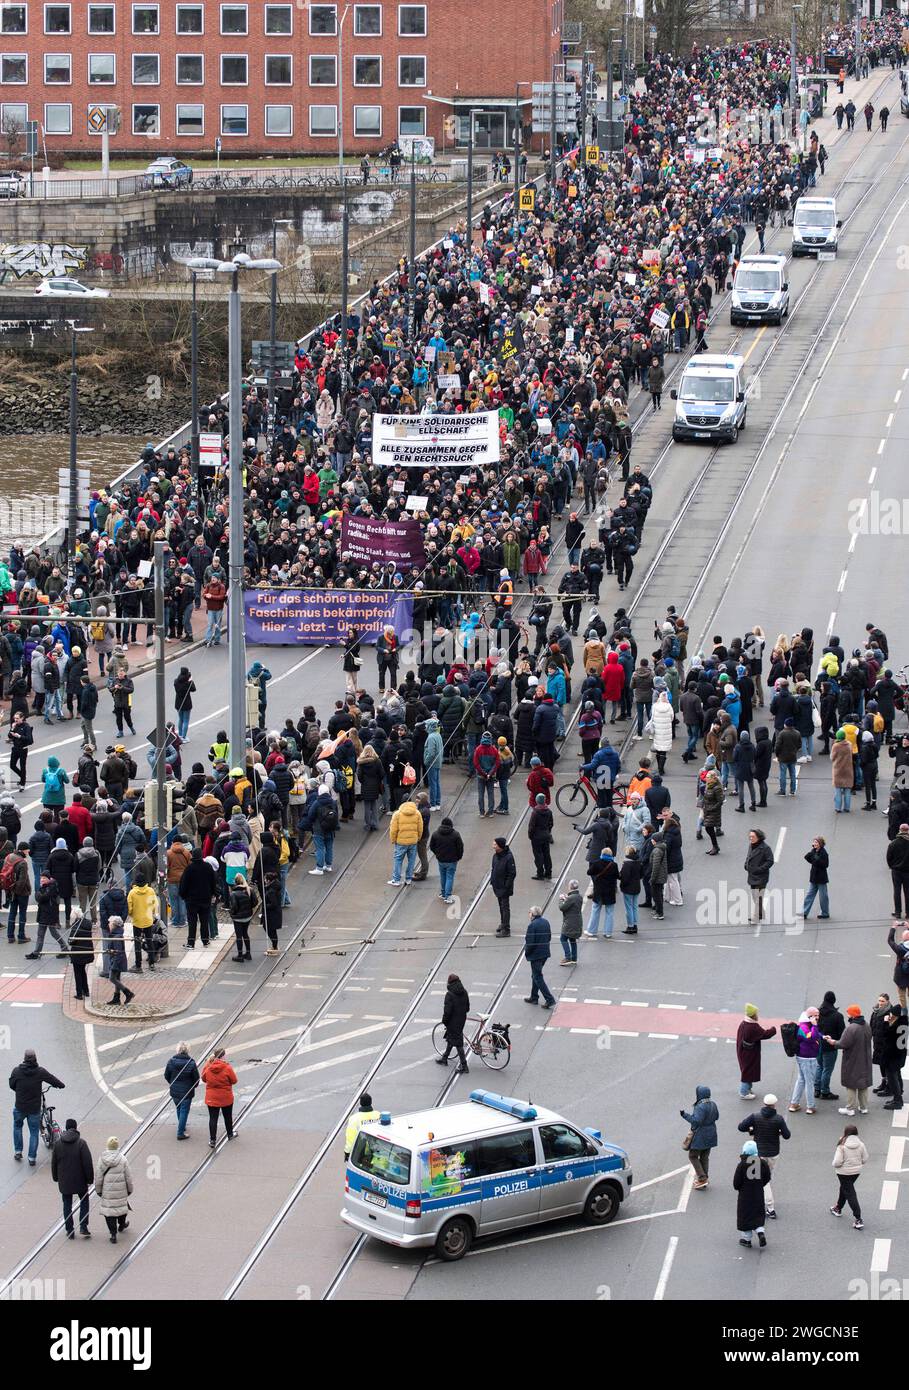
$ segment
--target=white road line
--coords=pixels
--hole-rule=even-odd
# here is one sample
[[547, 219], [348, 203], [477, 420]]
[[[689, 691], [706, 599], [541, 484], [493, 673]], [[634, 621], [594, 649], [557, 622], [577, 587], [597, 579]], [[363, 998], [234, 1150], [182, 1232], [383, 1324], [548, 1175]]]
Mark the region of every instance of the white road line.
[[870, 1268], [871, 1273], [883, 1273], [887, 1272], [889, 1265], [891, 1242], [890, 1238], [875, 1238], [874, 1242]]
[[679, 1213], [686, 1213], [695, 1178], [695, 1173], [693, 1168], [689, 1163], [678, 1207]]
[[901, 378], [904, 382], [909, 376], [909, 368], [905, 368]]
[[[602, 1030], [598, 1028], [582, 1028], [574, 1027], [569, 1029], [570, 1034], [589, 1035], [599, 1035]], [[552, 1030], [546, 1030], [551, 1032]]]
[[882, 1184], [881, 1195], [879, 1209], [883, 1211], [892, 1211], [896, 1210], [900, 1186], [899, 1182], [891, 1180], [885, 1180]]
[[836, 612], [835, 610], [831, 612], [826, 631], [827, 638], [831, 635], [833, 631], [836, 618]]
[[877, 452], [878, 456], [882, 455], [886, 444], [886, 439], [881, 439], [878, 448]]
[[[894, 397], [894, 404], [898, 404], [900, 400], [902, 394], [901, 390], [897, 390]], [[906, 380], [906, 373], [904, 372], [902, 380]]]
[[623, 1000], [619, 1003], [621, 1007], [641, 1007], [643, 1008], [650, 1007], [646, 1001], [633, 1001]]
[[837, 589], [837, 593], [841, 594], [844, 590], [847, 578], [848, 570], [844, 569], [841, 573]]
[[850, 543], [848, 549], [848, 553], [851, 554], [853, 553], [857, 542], [858, 536], [858, 532], [854, 532], [850, 540]]
[[614, 1030], [610, 1030], [610, 1037], [617, 1037], [636, 1038], [640, 1037], [640, 1032], [633, 1032]]
[[778, 864], [781, 857], [787, 831], [787, 826], [781, 826], [778, 833], [774, 849], [774, 861]]
[[899, 1173], [903, 1171], [903, 1152], [907, 1141], [905, 1136], [891, 1136], [889, 1141], [885, 1166], [885, 1171], [889, 1173]]
[[647, 1036], [652, 1039], [665, 1040], [679, 1040], [679, 1035], [675, 1034], [661, 1033], [650, 1032]]
[[909, 1127], [909, 1107], [904, 1106], [901, 1110], [892, 1112], [892, 1124], [894, 1128], [905, 1128]]
[[8, 1007], [29, 1008], [39, 1008], [43, 1007], [43, 1001], [34, 1002], [16, 1001], [11, 1001]]
[[682, 1010], [686, 1010], [688, 1006], [683, 1004], [667, 1003], [660, 1003], [655, 1006], [660, 1009]]
[[94, 1025], [88, 1023], [84, 1024], [86, 1051], [93, 1078], [97, 1086], [114, 1104], [134, 1122], [138, 1123], [141, 1117], [115, 1095], [104, 1079], [95, 1047], [95, 1034]]
[[669, 1240], [667, 1249], [654, 1295], [654, 1301], [662, 1301], [675, 1256], [678, 1245], [679, 1237], [673, 1235]]
[[894, 417], [893, 413], [890, 413], [887, 418], [886, 425], [885, 427], [889, 429], [892, 425]]

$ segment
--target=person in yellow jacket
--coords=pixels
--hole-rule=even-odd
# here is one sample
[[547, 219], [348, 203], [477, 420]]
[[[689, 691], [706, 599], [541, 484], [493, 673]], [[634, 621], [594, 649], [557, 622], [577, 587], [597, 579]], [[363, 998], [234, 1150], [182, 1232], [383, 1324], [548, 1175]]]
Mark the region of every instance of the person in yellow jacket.
[[402, 864], [405, 868], [405, 884], [412, 883], [418, 843], [423, 833], [423, 817], [413, 801], [406, 801], [393, 813], [389, 835], [394, 848], [394, 855], [392, 877], [388, 882], [391, 886], [400, 886]]
[[345, 1161], [348, 1159], [362, 1124], [381, 1118], [379, 1112], [374, 1109], [371, 1096], [368, 1092], [363, 1092], [360, 1097], [358, 1109], [349, 1118], [345, 1133], [344, 1148], [344, 1155]]
[[153, 943], [153, 938], [160, 915], [160, 902], [153, 888], [145, 882], [144, 878], [138, 876], [127, 897], [128, 912], [132, 923], [135, 949], [135, 960], [134, 969], [137, 974], [142, 972], [142, 950], [147, 953], [149, 971], [154, 971], [155, 967], [156, 952]]

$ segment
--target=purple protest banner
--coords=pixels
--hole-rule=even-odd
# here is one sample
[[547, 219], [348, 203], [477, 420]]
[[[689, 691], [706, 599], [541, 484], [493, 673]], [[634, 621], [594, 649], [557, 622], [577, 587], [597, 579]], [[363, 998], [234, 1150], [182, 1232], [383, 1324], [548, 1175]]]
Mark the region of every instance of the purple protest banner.
[[376, 562], [383, 564], [394, 563], [402, 572], [415, 567], [422, 569], [426, 564], [422, 530], [419, 522], [414, 517], [403, 517], [395, 521], [344, 514], [342, 522], [340, 554], [349, 554], [353, 560], [369, 564]]
[[350, 627], [357, 627], [363, 643], [374, 643], [385, 626], [392, 626], [401, 642], [412, 627], [412, 599], [411, 595], [380, 590], [312, 590], [271, 588], [244, 590], [245, 636], [249, 644], [293, 645], [343, 645]]

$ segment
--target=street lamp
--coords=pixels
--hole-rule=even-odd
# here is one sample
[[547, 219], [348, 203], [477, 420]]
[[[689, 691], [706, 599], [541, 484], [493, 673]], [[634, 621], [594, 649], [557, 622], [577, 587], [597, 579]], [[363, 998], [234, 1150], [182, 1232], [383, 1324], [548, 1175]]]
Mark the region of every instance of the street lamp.
[[338, 111], [338, 143], [339, 181], [343, 187], [344, 181], [344, 164], [343, 99], [343, 28], [351, 5], [346, 3], [338, 25], [338, 94], [339, 98]]
[[793, 4], [792, 9], [792, 14], [790, 44], [790, 101], [791, 115], [790, 119], [792, 136], [796, 134], [797, 72], [797, 15], [803, 8], [801, 4]]
[[242, 353], [239, 277], [245, 271], [262, 271], [274, 275], [283, 268], [276, 258], [254, 259], [239, 251], [231, 260], [199, 257], [188, 260], [190, 270], [208, 270], [232, 276], [229, 298], [229, 536], [228, 637], [230, 656], [229, 733], [232, 764], [244, 767], [246, 747], [246, 714], [243, 582], [243, 442], [241, 421]]
[[515, 217], [518, 214], [519, 190], [521, 185], [520, 170], [521, 136], [522, 128], [520, 113], [520, 99], [519, 95], [521, 87], [528, 87], [532, 89], [532, 83], [528, 81], [520, 81], [515, 84], [514, 150], [514, 192], [513, 196]]
[[[270, 285], [270, 359], [268, 377], [267, 443], [270, 450], [273, 439], [275, 422], [275, 389], [274, 385], [276, 342], [276, 304], [277, 282], [276, 275], [272, 273]], [[285, 218], [272, 218], [272, 258], [277, 259], [277, 227], [282, 226], [293, 226], [293, 219]]]
[[192, 493], [194, 500], [198, 502], [199, 488], [199, 452], [200, 448], [199, 433], [198, 366], [198, 324], [197, 301], [197, 272], [191, 270], [192, 297], [191, 320], [191, 414], [192, 420], [190, 446], [191, 450], [191, 463]]
[[77, 350], [77, 334], [82, 333], [90, 333], [94, 331], [91, 327], [77, 327], [73, 322], [71, 326], [71, 361], [69, 403], [69, 483], [67, 533], [67, 552], [70, 570], [74, 564], [78, 525], [78, 477], [77, 454], [78, 391]]

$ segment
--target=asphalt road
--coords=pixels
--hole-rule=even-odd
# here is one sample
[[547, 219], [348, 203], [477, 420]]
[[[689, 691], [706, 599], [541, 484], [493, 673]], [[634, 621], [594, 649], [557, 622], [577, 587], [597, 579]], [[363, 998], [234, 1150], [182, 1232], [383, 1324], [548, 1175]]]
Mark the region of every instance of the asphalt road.
[[[685, 831], [685, 904], [631, 938], [582, 943], [578, 968], [546, 972], [560, 1003], [549, 1017], [523, 1002], [528, 971], [519, 961], [520, 938], [495, 940], [496, 915], [483, 888], [493, 834], [513, 825], [520, 887], [512, 908], [516, 928], [534, 900], [519, 781], [512, 786], [512, 819], [480, 826], [469, 789], [459, 797], [456, 818], [467, 848], [451, 910], [437, 902], [435, 881], [398, 891], [385, 886], [390, 855], [384, 834], [365, 841], [359, 827], [340, 836], [337, 881], [296, 876], [288, 929], [328, 898], [280, 969], [221, 967], [185, 1017], [162, 1027], [87, 1035], [52, 1003], [7, 1016], [13, 1054], [36, 1041], [43, 1061], [68, 1077], [66, 1102], [94, 1143], [154, 1112], [164, 1090], [159, 1076], [177, 1036], [204, 1052], [254, 980], [263, 987], [228, 1039], [228, 1052], [240, 1075], [238, 1108], [254, 1100], [239, 1140], [195, 1173], [204, 1145], [202, 1114], [195, 1114], [194, 1142], [176, 1149], [171, 1115], [150, 1127], [130, 1157], [142, 1181], [134, 1201], [136, 1243], [151, 1217], [182, 1191], [166, 1218], [105, 1285], [113, 1261], [106, 1244], [68, 1250], [55, 1238], [28, 1273], [67, 1278], [67, 1296], [168, 1297], [181, 1287], [203, 1297], [488, 1299], [526, 1287], [539, 1299], [845, 1299], [852, 1280], [905, 1272], [905, 1242], [899, 1231], [905, 1128], [876, 1104], [860, 1126], [872, 1159], [859, 1184], [867, 1229], [831, 1218], [833, 1146], [844, 1122], [830, 1101], [814, 1117], [798, 1114], [773, 1183], [780, 1219], [769, 1227], [769, 1249], [746, 1253], [737, 1245], [731, 1176], [741, 1139], [734, 1127], [750, 1106], [739, 1100], [733, 1038], [745, 1002], [757, 1002], [765, 1019], [793, 1018], [828, 989], [868, 1010], [891, 978], [884, 820], [858, 811], [834, 818], [827, 760], [802, 766], [796, 798], [771, 798], [759, 821], [776, 853], [774, 913], [758, 933], [739, 922], [747, 827], [727, 806], [721, 856], [708, 867], [694, 838], [694, 774], [684, 770], [676, 750], [667, 779]], [[719, 315], [710, 348], [744, 352], [752, 377], [747, 429], [732, 449], [669, 444], [670, 408], [643, 424], [633, 457], [654, 474], [655, 501], [630, 591], [641, 650], [668, 602], [686, 607], [692, 633], [734, 635], [758, 621], [770, 637], [811, 624], [818, 640], [832, 627], [851, 649], [872, 619], [889, 633], [893, 664], [902, 664], [897, 570], [903, 537], [851, 533], [862, 498], [872, 519], [882, 497], [898, 498], [909, 361], [901, 238], [909, 205], [909, 127], [899, 121], [884, 135], [857, 134], [835, 146], [825, 189], [846, 175], [837, 197], [845, 224], [837, 262], [792, 264], [793, 314], [785, 328], [735, 330]], [[630, 1149], [637, 1182], [617, 1221], [605, 1229], [549, 1225], [480, 1245], [457, 1267], [367, 1242], [360, 1249], [338, 1218], [344, 1186], [336, 1128], [367, 1080], [378, 1105], [400, 1114], [485, 1085], [548, 1104]], [[428, 1058], [448, 971], [462, 974], [474, 1004], [513, 1024], [514, 1055], [507, 1073], [446, 1081]], [[282, 717], [310, 701], [323, 711], [344, 689], [337, 653], [278, 649], [262, 654], [274, 674], [270, 707]], [[4, 1265], [14, 1262], [45, 1232], [57, 1209], [44, 1163], [34, 1174], [14, 1169], [2, 1191]], [[701, 1082], [711, 1085], [720, 1110], [720, 1141], [706, 1192], [692, 1192], [679, 1112]], [[188, 751], [201, 759], [224, 716], [225, 652], [196, 651], [189, 662], [200, 690]], [[802, 856], [820, 832], [831, 852], [831, 921], [805, 927], [794, 917], [807, 881]], [[787, 1102], [794, 1070], [777, 1043], [769, 1043], [760, 1088]], [[557, 815], [554, 861], [567, 877], [580, 876], [570, 824]], [[152, 726], [151, 679], [139, 678], [135, 728]], [[827, 1234], [823, 1253], [806, 1288], [803, 1254]], [[445, 812], [463, 790], [460, 773], [446, 771]], [[286, 1214], [261, 1252], [262, 1234], [287, 1205]], [[568, 743], [560, 766], [573, 769], [575, 744]]]

